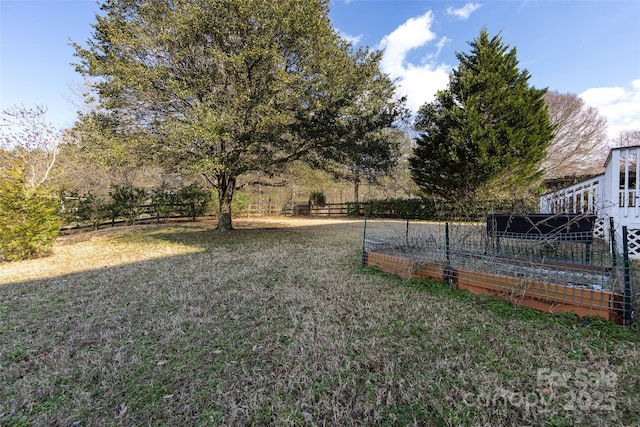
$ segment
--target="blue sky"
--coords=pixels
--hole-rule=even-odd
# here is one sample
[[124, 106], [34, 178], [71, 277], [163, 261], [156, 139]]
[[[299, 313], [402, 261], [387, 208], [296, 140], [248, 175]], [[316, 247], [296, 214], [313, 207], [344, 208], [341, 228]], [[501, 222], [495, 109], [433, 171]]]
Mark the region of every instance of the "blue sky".
[[[640, 129], [640, 0], [550, 1], [546, 0], [462, 2], [457, 1], [395, 0], [331, 0], [331, 17], [336, 29], [355, 44], [386, 49], [382, 69], [399, 82], [401, 92], [408, 96], [408, 105], [413, 109], [433, 99], [434, 92], [446, 86], [451, 68], [457, 66], [456, 51], [467, 52], [471, 42], [485, 26], [492, 36], [500, 32], [504, 43], [516, 48], [521, 67], [530, 71], [532, 85], [562, 92], [579, 94], [589, 105], [596, 106], [609, 121], [609, 134], [614, 136], [623, 129]], [[48, 118], [60, 127], [72, 125], [80, 103], [81, 79], [70, 64], [74, 61], [73, 50], [68, 44], [70, 40], [83, 43], [90, 37], [92, 23], [99, 6], [92, 0], [0, 0], [0, 109], [18, 105], [45, 104], [49, 109]]]

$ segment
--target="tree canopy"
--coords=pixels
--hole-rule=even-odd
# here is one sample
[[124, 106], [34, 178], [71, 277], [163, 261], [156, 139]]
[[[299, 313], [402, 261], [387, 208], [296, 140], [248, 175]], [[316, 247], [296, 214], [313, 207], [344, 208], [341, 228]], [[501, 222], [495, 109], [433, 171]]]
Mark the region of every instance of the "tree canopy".
[[389, 174], [397, 165], [401, 144], [407, 135], [400, 128], [410, 114], [404, 106], [406, 98], [396, 98], [394, 94], [396, 89], [394, 84], [388, 77], [381, 74], [379, 70], [380, 52], [373, 55], [364, 55], [359, 51], [360, 73], [364, 73], [359, 84], [358, 95], [353, 103], [343, 110], [339, 123], [341, 127], [340, 139], [334, 142], [335, 154], [331, 156], [328, 169], [338, 178], [344, 179], [354, 184], [354, 201], [359, 202], [359, 185], [362, 181], [372, 183], [376, 182], [378, 178]]
[[506, 189], [528, 184], [540, 175], [539, 165], [553, 136], [554, 126], [550, 123], [544, 99], [545, 89], [538, 89], [529, 85], [530, 73], [519, 69], [515, 48], [511, 49], [503, 43], [500, 36], [490, 37], [487, 30], [483, 29], [477, 39], [470, 43], [471, 51], [467, 53], [456, 53], [460, 65], [452, 71], [447, 89], [438, 92], [434, 101], [420, 107], [415, 126], [419, 133], [413, 155], [410, 161], [413, 178], [424, 193], [449, 200], [473, 196], [484, 186], [499, 181]]
[[242, 176], [259, 174], [268, 178], [280, 172], [287, 163], [297, 159], [319, 164], [329, 156], [336, 157], [336, 141], [341, 141], [346, 130], [340, 121], [368, 87], [366, 82], [382, 77], [378, 67], [379, 55], [365, 50], [356, 52], [336, 34], [329, 20], [327, 0], [201, 0], [107, 0], [101, 5], [102, 14], [97, 16], [93, 36], [84, 48], [76, 43], [77, 70], [89, 79], [94, 90], [88, 100], [96, 105], [92, 112], [81, 115], [76, 131], [90, 141], [112, 151], [124, 150], [142, 162], [154, 161], [172, 169], [200, 173], [218, 192], [220, 211], [219, 230], [231, 229], [231, 200]]
[[542, 165], [544, 172], [544, 178], [548, 180], [602, 173], [609, 150], [607, 139], [607, 121], [596, 108], [587, 106], [581, 98], [574, 94], [565, 94], [554, 91], [550, 91], [545, 94], [545, 101], [548, 107], [551, 122], [556, 128], [554, 137]]

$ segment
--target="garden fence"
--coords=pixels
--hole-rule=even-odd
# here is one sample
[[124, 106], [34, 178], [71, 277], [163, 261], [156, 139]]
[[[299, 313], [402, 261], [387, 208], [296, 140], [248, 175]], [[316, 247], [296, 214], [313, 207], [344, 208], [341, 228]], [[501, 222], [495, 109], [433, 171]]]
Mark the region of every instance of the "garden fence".
[[565, 218], [563, 227], [539, 219], [523, 217], [532, 224], [528, 234], [521, 229], [509, 228], [516, 221], [507, 222], [506, 228], [498, 227], [499, 235], [492, 224], [493, 218], [489, 216], [487, 222], [431, 222], [408, 220], [395, 221], [365, 219], [362, 252], [362, 259], [365, 266], [377, 268], [404, 278], [430, 278], [447, 282], [476, 294], [492, 295], [522, 305], [552, 313], [573, 312], [579, 316], [596, 316], [627, 325], [634, 323], [640, 299], [633, 267], [628, 256], [626, 227], [617, 228], [611, 223], [610, 238], [594, 237], [593, 231], [586, 231], [574, 225], [584, 217]]

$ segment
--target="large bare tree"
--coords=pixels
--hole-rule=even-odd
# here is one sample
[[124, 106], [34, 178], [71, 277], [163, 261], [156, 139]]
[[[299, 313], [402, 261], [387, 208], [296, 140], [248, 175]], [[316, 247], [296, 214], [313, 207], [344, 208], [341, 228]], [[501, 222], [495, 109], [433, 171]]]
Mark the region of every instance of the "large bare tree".
[[550, 91], [545, 94], [545, 98], [552, 123], [556, 126], [555, 134], [546, 156], [542, 163], [544, 171], [544, 179], [549, 180], [601, 173], [608, 150], [607, 137], [607, 120], [601, 116], [596, 108], [587, 106], [581, 98], [574, 94]]

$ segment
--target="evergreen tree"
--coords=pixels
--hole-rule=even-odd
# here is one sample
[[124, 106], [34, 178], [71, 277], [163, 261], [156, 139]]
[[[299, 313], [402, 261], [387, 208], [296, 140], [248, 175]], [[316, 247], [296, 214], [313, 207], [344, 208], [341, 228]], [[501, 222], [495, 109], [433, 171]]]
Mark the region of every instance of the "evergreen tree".
[[57, 236], [61, 225], [59, 200], [52, 190], [42, 185], [33, 187], [29, 185], [32, 178], [29, 171], [18, 161], [14, 161], [7, 169], [5, 163], [0, 171], [0, 261], [32, 258], [48, 254]]
[[58, 153], [58, 145], [61, 137], [59, 131], [46, 120], [46, 107], [37, 105], [33, 108], [15, 107], [3, 110], [0, 114], [0, 261], [25, 259], [48, 254], [58, 234], [61, 223], [60, 212], [60, 202], [54, 191], [48, 185]]
[[448, 88], [438, 92], [434, 102], [425, 104], [420, 108], [415, 126], [420, 134], [417, 138], [413, 156], [410, 160], [412, 177], [424, 193], [450, 200], [476, 195], [481, 188], [489, 183], [499, 182], [503, 188], [519, 188], [532, 182], [542, 174], [539, 166], [553, 137], [554, 128], [550, 121], [544, 98], [545, 90], [529, 86], [530, 75], [527, 70], [519, 70], [515, 47], [511, 49], [497, 36], [490, 38], [487, 30], [483, 29], [477, 39], [470, 43], [471, 53], [456, 53], [460, 63], [451, 73]]

